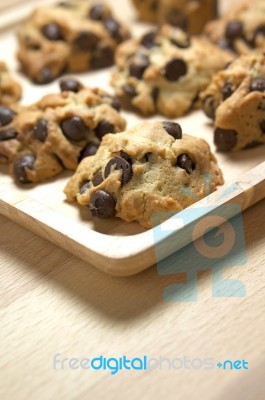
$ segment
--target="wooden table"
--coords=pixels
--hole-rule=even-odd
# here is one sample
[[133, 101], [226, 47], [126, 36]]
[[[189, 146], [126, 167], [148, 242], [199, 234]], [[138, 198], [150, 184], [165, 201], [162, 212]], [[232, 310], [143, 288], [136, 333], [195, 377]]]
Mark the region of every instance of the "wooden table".
[[[212, 285], [211, 274], [205, 272], [199, 275], [199, 300], [194, 303], [165, 303], [162, 298], [163, 288], [178, 281], [176, 276], [161, 276], [154, 267], [136, 276], [128, 278], [113, 278], [98, 271], [93, 267], [3, 217], [0, 217], [1, 234], [0, 239], [0, 294], [0, 329], [0, 398], [7, 400], [56, 399], [161, 399], [194, 399], [215, 400], [224, 399], [263, 400], [265, 391], [264, 375], [265, 283], [264, 265], [265, 255], [265, 200], [246, 211], [243, 215], [249, 260], [245, 266], [228, 268], [224, 273], [227, 278], [239, 279], [247, 285], [247, 295], [243, 298], [213, 298], [211, 294]], [[103, 355], [107, 357], [126, 355], [130, 357], [142, 356], [172, 358], [183, 356], [191, 359], [201, 357], [212, 357], [216, 360], [233, 359], [246, 359], [249, 363], [249, 370], [157, 370], [150, 373], [139, 371], [124, 371], [113, 376], [107, 371], [53, 369], [53, 358], [56, 353], [61, 353], [61, 357], [79, 358]]]

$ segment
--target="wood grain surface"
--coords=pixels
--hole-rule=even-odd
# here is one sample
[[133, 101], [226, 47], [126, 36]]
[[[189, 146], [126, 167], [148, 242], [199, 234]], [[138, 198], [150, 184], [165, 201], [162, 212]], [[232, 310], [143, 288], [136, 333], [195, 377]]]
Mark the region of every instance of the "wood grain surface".
[[[140, 274], [129, 278], [117, 278], [106, 275], [62, 249], [0, 215], [0, 400], [51, 400], [122, 399], [217, 400], [261, 400], [265, 398], [264, 363], [265, 345], [264, 337], [265, 323], [265, 276], [264, 271], [265, 249], [265, 201], [263, 200], [243, 213], [248, 262], [242, 266], [225, 268], [224, 278], [241, 280], [246, 286], [246, 296], [242, 298], [212, 298], [212, 275], [210, 271], [198, 272], [198, 301], [193, 303], [178, 302], [166, 303], [163, 299], [163, 290], [170, 285], [187, 281], [185, 274], [161, 276], [155, 266]], [[62, 357], [91, 357], [100, 355], [118, 357], [124, 355], [131, 357], [142, 356], [172, 358], [184, 356], [190, 359], [202, 357], [212, 357], [215, 361], [227, 359], [246, 359], [249, 363], [249, 370], [226, 371], [217, 369], [211, 371], [193, 370], [157, 370], [152, 372], [126, 371], [113, 376], [107, 371], [53, 370], [53, 356], [60, 352]], [[243, 170], [249, 161], [249, 159], [238, 161]]]

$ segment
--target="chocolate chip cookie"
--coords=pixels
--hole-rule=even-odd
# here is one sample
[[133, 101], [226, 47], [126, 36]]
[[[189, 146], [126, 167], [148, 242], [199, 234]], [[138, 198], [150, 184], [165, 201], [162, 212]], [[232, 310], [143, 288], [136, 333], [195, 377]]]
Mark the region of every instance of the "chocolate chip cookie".
[[44, 84], [52, 81], [66, 71], [75, 72], [79, 72], [106, 67], [113, 64], [114, 52], [118, 44], [129, 37], [129, 33], [126, 27], [115, 19], [110, 8], [106, 5], [102, 3], [97, 3], [78, 0], [70, 1], [62, 1], [50, 6], [38, 8], [21, 27], [19, 34], [19, 45], [18, 58], [25, 73], [29, 76], [31, 80], [39, 84]]
[[133, 0], [141, 18], [146, 21], [154, 23], [168, 23], [189, 32], [191, 34], [196, 34], [201, 32], [207, 22], [217, 17], [217, 0], [196, 0], [192, 1], [186, 0]]
[[186, 113], [195, 106], [199, 93], [206, 88], [215, 72], [222, 69], [224, 65], [233, 58], [230, 54], [214, 45], [205, 39], [195, 37], [190, 39], [182, 30], [164, 24], [159, 30], [149, 32], [137, 39], [132, 39], [119, 46], [116, 55], [116, 69], [112, 75], [111, 83], [126, 108], [130, 108], [145, 115], [150, 115], [158, 112], [168, 117], [177, 117]]
[[122, 131], [126, 124], [118, 110], [119, 106], [117, 99], [100, 89], [82, 88], [82, 84], [72, 79], [61, 81], [62, 94], [49, 94], [33, 105], [28, 107], [0, 109], [0, 159], [4, 162], [9, 163], [11, 172], [19, 183], [25, 183], [41, 181], [53, 177], [65, 169], [75, 170], [80, 160], [91, 155], [95, 154], [103, 137], [106, 133], [114, 133]]
[[265, 52], [265, 4], [264, 0], [245, 0], [231, 8], [225, 16], [215, 21], [209, 22], [206, 27], [205, 30], [206, 35], [214, 42], [218, 44], [223, 48], [241, 54], [246, 54], [253, 51]]
[[22, 93], [22, 89], [19, 83], [13, 79], [5, 63], [1, 61], [0, 62], [0, 106], [3, 105], [9, 105], [13, 103], [15, 103], [20, 100]]
[[214, 76], [210, 85], [201, 96], [202, 104], [205, 112], [208, 117], [214, 120], [215, 127], [214, 140], [218, 150], [223, 151], [233, 151], [251, 147], [265, 142], [265, 55], [253, 54], [249, 54], [240, 57], [233, 62], [225, 69], [219, 72]]
[[79, 204], [88, 207], [92, 216], [101, 218], [118, 217], [128, 222], [137, 221], [146, 228], [152, 227], [152, 214], [156, 212], [181, 210], [214, 191], [217, 185], [223, 184], [223, 178], [214, 156], [211, 152], [208, 144], [202, 139], [196, 138], [182, 133], [182, 129], [178, 123], [166, 121], [162, 122], [143, 122], [124, 132], [105, 136], [96, 154], [82, 161], [73, 177], [69, 181], [64, 191], [68, 200], [72, 202], [76, 200]]

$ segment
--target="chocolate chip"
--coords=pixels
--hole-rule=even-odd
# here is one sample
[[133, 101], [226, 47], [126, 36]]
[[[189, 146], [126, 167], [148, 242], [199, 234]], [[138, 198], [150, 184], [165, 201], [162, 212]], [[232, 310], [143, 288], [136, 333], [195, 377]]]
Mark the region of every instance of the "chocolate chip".
[[162, 73], [168, 81], [176, 81], [183, 76], [186, 75], [188, 69], [187, 66], [186, 62], [184, 60], [177, 58], [176, 58], [167, 63]]
[[80, 192], [81, 195], [87, 192], [91, 186], [91, 181], [87, 180], [86, 182], [85, 180], [82, 184], [82, 188], [81, 186], [79, 193]]
[[132, 164], [132, 160], [130, 156], [125, 152], [122, 150], [121, 149], [120, 154], [121, 158], [125, 159], [128, 163]]
[[82, 51], [90, 51], [94, 50], [99, 40], [99, 37], [92, 32], [86, 31], [81, 31], [75, 39], [74, 44]]
[[28, 169], [32, 170], [36, 159], [34, 155], [30, 154], [26, 155], [25, 155], [20, 158], [16, 160], [13, 166], [13, 171], [15, 176], [17, 180], [24, 184], [29, 183], [31, 182], [27, 176], [27, 172], [26, 169]]
[[121, 107], [121, 104], [119, 99], [115, 96], [113, 96], [112, 99], [111, 106], [118, 111], [120, 111]]
[[14, 128], [10, 127], [0, 131], [0, 142], [3, 141], [10, 140], [16, 138], [17, 134], [17, 132]]
[[157, 105], [157, 102], [159, 94], [160, 91], [158, 87], [154, 87], [152, 90], [151, 94], [155, 105], [156, 103]]
[[41, 142], [45, 142], [48, 132], [48, 123], [45, 119], [41, 118], [34, 127], [33, 130], [33, 134], [35, 138]]
[[95, 130], [96, 135], [100, 140], [104, 137], [103, 136], [109, 133], [114, 133], [115, 131], [115, 126], [107, 120], [104, 119], [100, 121]]
[[224, 101], [232, 95], [233, 91], [233, 87], [231, 83], [227, 82], [226, 82], [223, 87], [222, 91], [222, 95], [223, 101]]
[[212, 95], [208, 95], [203, 101], [202, 106], [205, 113], [207, 117], [213, 120], [215, 119], [216, 106], [216, 102], [214, 96]]
[[60, 87], [61, 91], [71, 91], [76, 93], [81, 89], [81, 85], [80, 82], [72, 78], [68, 78], [60, 81]]
[[257, 77], [253, 79], [252, 79], [250, 87], [250, 91], [257, 91], [261, 92], [265, 91], [265, 78], [261, 77]]
[[178, 166], [183, 169], [189, 174], [191, 174], [191, 173], [194, 168], [193, 162], [192, 161], [188, 155], [184, 153], [184, 154], [179, 155], [177, 159], [177, 166]]
[[137, 93], [135, 89], [132, 85], [128, 84], [126, 84], [122, 86], [124, 93], [128, 96], [132, 98], [136, 96], [137, 94]]
[[104, 180], [104, 179], [101, 169], [97, 174], [96, 173], [92, 179], [92, 182], [94, 186], [97, 186], [101, 184]]
[[181, 126], [177, 123], [166, 121], [165, 121], [161, 124], [163, 124], [163, 127], [167, 133], [173, 137], [175, 139], [182, 139], [182, 131]]
[[58, 24], [54, 23], [51, 23], [44, 25], [41, 30], [42, 34], [48, 39], [52, 41], [63, 40], [63, 35], [61, 31], [61, 29]]
[[118, 42], [122, 40], [122, 38], [120, 32], [120, 26], [117, 21], [110, 17], [104, 21], [104, 25], [107, 30], [111, 36], [113, 38]]
[[146, 69], [150, 64], [149, 58], [144, 54], [139, 54], [135, 61], [129, 67], [129, 75], [138, 78], [136, 79], [141, 79]]
[[40, 72], [38, 77], [37, 78], [37, 82], [41, 84], [46, 84], [52, 82], [55, 78], [55, 77], [52, 70], [48, 67], [44, 67]]
[[93, 155], [96, 154], [97, 151], [99, 146], [99, 143], [94, 141], [92, 141], [87, 144], [87, 145], [81, 152], [79, 158], [79, 162], [83, 159], [85, 158]]
[[147, 33], [142, 37], [141, 41], [141, 45], [148, 49], [150, 49], [158, 45], [155, 43], [156, 35], [157, 37], [157, 33], [156, 31], [152, 31]]
[[130, 181], [133, 175], [132, 167], [130, 163], [125, 160], [124, 158], [118, 157], [113, 157], [107, 164], [105, 168], [104, 173], [105, 179], [110, 175], [113, 170], [122, 170], [123, 174], [122, 175], [122, 185], [124, 185]]
[[12, 121], [15, 114], [13, 110], [12, 111], [9, 107], [1, 106], [0, 107], [0, 127], [8, 124]]
[[93, 69], [99, 69], [111, 66], [114, 62], [114, 49], [108, 46], [103, 46], [105, 47], [98, 47], [93, 54], [93, 56], [91, 60], [91, 65]]
[[259, 125], [261, 130], [264, 135], [265, 133], [265, 119], [261, 121]]
[[234, 130], [220, 128], [216, 128], [214, 134], [214, 142], [218, 150], [224, 152], [232, 150], [235, 146], [237, 142], [237, 132]]
[[116, 208], [116, 202], [114, 198], [108, 193], [102, 190], [99, 190], [92, 195], [90, 201], [90, 211], [92, 215], [92, 216], [102, 218], [114, 217], [116, 213], [115, 206]]
[[61, 126], [61, 128], [65, 136], [69, 139], [75, 141], [80, 141], [86, 139], [88, 130], [86, 126], [81, 118], [77, 116], [73, 116], [62, 121]]
[[94, 20], [98, 20], [99, 21], [103, 19], [104, 15], [104, 9], [105, 9], [103, 4], [102, 3], [98, 3], [91, 7], [91, 8], [89, 12], [89, 17]]
[[243, 31], [243, 25], [240, 21], [234, 20], [235, 21], [230, 21], [227, 25], [225, 31], [225, 36], [226, 40], [230, 43], [233, 43], [237, 38], [241, 38], [244, 36]]

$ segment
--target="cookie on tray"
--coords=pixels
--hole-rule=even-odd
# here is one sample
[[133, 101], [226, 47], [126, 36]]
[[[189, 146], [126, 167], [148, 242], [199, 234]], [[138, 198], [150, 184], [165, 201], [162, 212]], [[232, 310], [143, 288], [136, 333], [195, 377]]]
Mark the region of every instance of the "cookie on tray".
[[19, 83], [13, 79], [5, 63], [1, 61], [0, 62], [0, 106], [10, 105], [10, 104], [18, 102], [20, 100], [22, 93], [22, 89]]
[[0, 115], [0, 122], [2, 119], [2, 126], [0, 130], [0, 160], [10, 164], [10, 170], [18, 182], [25, 183], [41, 181], [53, 177], [65, 169], [75, 170], [82, 158], [95, 154], [102, 138], [107, 133], [114, 133], [122, 131], [127, 124], [118, 111], [119, 105], [116, 99], [100, 89], [83, 88], [76, 80], [76, 85], [81, 87], [79, 91], [66, 91], [67, 85], [73, 89], [74, 79], [61, 83], [62, 94], [49, 94], [32, 106], [19, 109], [9, 109], [9, 114]]
[[191, 110], [196, 104], [199, 93], [207, 87], [213, 74], [224, 67], [224, 65], [232, 59], [232, 55], [214, 45], [206, 39], [195, 37], [190, 39], [182, 30], [164, 24], [159, 30], [148, 32], [138, 39], [134, 38], [121, 44], [116, 53], [116, 68], [112, 74], [111, 83], [125, 107], [139, 112], [144, 115], [161, 114], [171, 118], [180, 116]]
[[214, 42], [224, 48], [239, 54], [246, 54], [253, 51], [265, 52], [265, 0], [243, 0], [243, 1], [235, 5], [229, 10], [225, 16], [215, 21], [210, 22], [206, 25], [205, 32], [208, 37]]
[[137, 221], [146, 228], [152, 227], [152, 214], [156, 212], [181, 210], [214, 191], [217, 185], [223, 184], [222, 173], [213, 154], [211, 153], [209, 145], [202, 139], [196, 138], [182, 133], [182, 129], [178, 123], [165, 121], [163, 122], [143, 122], [124, 132], [104, 137], [96, 155], [85, 159], [81, 162], [76, 172], [66, 186], [64, 191], [68, 200], [72, 202], [76, 200], [80, 204], [89, 208], [92, 216], [101, 218], [118, 217], [128, 222]]
[[118, 22], [111, 11], [110, 7], [101, 2], [98, 3], [81, 0], [71, 0], [67, 1], [60, 1], [53, 5], [37, 8], [22, 26], [19, 32], [19, 45], [18, 58], [25, 73], [29, 76], [31, 80], [39, 84], [44, 84], [52, 81], [65, 72], [79, 72], [106, 67], [113, 64], [114, 52], [118, 44], [129, 37], [129, 33], [126, 27]]
[[186, 0], [133, 0], [133, 2], [138, 11], [141, 18], [145, 21], [155, 23], [168, 23], [189, 32], [191, 34], [196, 34], [201, 32], [208, 21], [217, 17], [217, 0], [196, 0], [192, 1]]
[[218, 150], [223, 151], [233, 151], [248, 148], [260, 144], [265, 143], [265, 55], [259, 54], [250, 54], [241, 56], [233, 62], [225, 69], [219, 72], [214, 76], [210, 85], [201, 96], [202, 104], [205, 112], [208, 117], [214, 120], [215, 127], [214, 140]]

